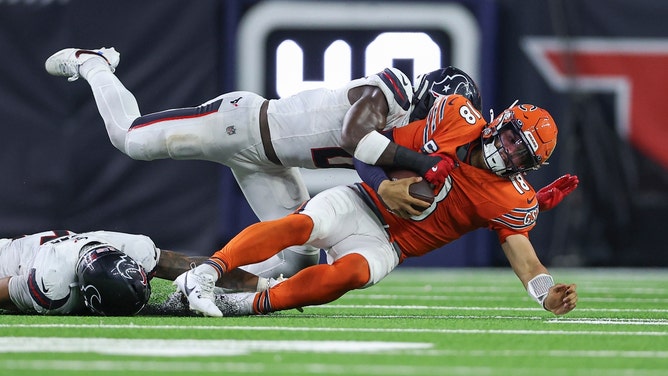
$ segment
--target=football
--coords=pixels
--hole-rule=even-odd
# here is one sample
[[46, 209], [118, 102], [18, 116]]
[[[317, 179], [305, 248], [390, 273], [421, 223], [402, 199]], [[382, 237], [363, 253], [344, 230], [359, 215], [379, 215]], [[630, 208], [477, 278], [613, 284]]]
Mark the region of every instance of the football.
[[[412, 197], [428, 202], [429, 204], [433, 203], [434, 199], [434, 192], [432, 186], [424, 178], [420, 182], [411, 184], [409, 188], [409, 193]], [[392, 170], [387, 172], [388, 177], [392, 180], [396, 180], [411, 177], [419, 177], [420, 175], [414, 171], [408, 170]]]

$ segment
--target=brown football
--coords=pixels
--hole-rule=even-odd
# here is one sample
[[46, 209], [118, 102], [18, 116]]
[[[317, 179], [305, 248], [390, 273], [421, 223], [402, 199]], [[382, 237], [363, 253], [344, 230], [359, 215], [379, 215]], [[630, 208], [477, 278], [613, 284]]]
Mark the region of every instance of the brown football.
[[[430, 204], [434, 202], [434, 192], [432, 187], [424, 178], [420, 182], [411, 184], [409, 188], [409, 194], [413, 197], [425, 201]], [[408, 170], [392, 170], [386, 173], [391, 180], [396, 180], [404, 178], [413, 177], [419, 177], [420, 175], [414, 171]]]

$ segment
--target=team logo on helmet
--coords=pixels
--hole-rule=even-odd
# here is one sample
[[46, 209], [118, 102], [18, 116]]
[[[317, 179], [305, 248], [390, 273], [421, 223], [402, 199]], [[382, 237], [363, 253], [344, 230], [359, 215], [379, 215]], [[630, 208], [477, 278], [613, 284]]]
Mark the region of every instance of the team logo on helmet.
[[80, 286], [80, 290], [84, 298], [84, 302], [86, 306], [93, 310], [100, 306], [102, 302], [102, 298], [100, 293], [98, 289], [92, 284], [87, 284], [89, 285], [84, 285]]
[[143, 269], [132, 259], [126, 255], [122, 255], [119, 260], [116, 264], [116, 268], [115, 272], [127, 279], [133, 280], [138, 277], [141, 282], [145, 284], [149, 282]]
[[438, 97], [456, 94], [464, 96], [470, 101], [474, 108], [480, 111], [482, 107], [482, 102], [479, 90], [471, 77], [463, 71], [455, 67], [450, 66], [436, 70], [420, 76], [416, 80], [417, 84], [414, 88], [414, 94], [412, 102], [414, 107], [410, 117], [410, 121], [424, 119]]
[[459, 73], [451, 75], [447, 75], [440, 81], [432, 83], [429, 92], [435, 97], [449, 93], [456, 93], [468, 98], [473, 96], [476, 91], [471, 81], [469, 81], [467, 77]]
[[80, 286], [80, 290], [86, 306], [95, 313], [105, 315], [132, 315], [141, 310], [148, 301], [151, 290], [147, 275], [142, 266], [126, 254], [111, 246], [99, 243], [91, 243], [83, 248], [81, 256], [77, 266], [77, 276]]

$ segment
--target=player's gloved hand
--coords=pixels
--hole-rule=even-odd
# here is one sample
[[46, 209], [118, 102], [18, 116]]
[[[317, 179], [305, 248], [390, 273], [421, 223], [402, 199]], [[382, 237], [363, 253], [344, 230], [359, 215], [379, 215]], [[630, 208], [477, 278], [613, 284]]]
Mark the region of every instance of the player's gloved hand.
[[456, 164], [454, 160], [450, 157], [444, 154], [437, 153], [430, 154], [428, 155], [432, 158], [433, 164], [430, 168], [423, 173], [424, 178], [431, 184], [437, 187], [441, 187], [452, 170], [455, 168]]
[[560, 177], [548, 185], [539, 190], [536, 195], [540, 211], [546, 211], [551, 209], [558, 205], [566, 196], [576, 189], [579, 183], [578, 176], [567, 174]]

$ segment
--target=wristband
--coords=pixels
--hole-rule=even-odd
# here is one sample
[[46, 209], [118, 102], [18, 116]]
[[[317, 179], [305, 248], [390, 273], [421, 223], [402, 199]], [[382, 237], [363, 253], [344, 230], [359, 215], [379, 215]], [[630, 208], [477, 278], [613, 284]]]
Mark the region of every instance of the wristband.
[[544, 307], [544, 301], [548, 294], [549, 290], [554, 284], [552, 276], [548, 274], [543, 273], [536, 276], [529, 281], [527, 285], [527, 291], [530, 297], [534, 299], [537, 303]]
[[373, 165], [377, 163], [382, 154], [390, 143], [389, 139], [377, 131], [371, 131], [360, 140], [357, 145], [354, 152], [354, 157], [363, 162]]

